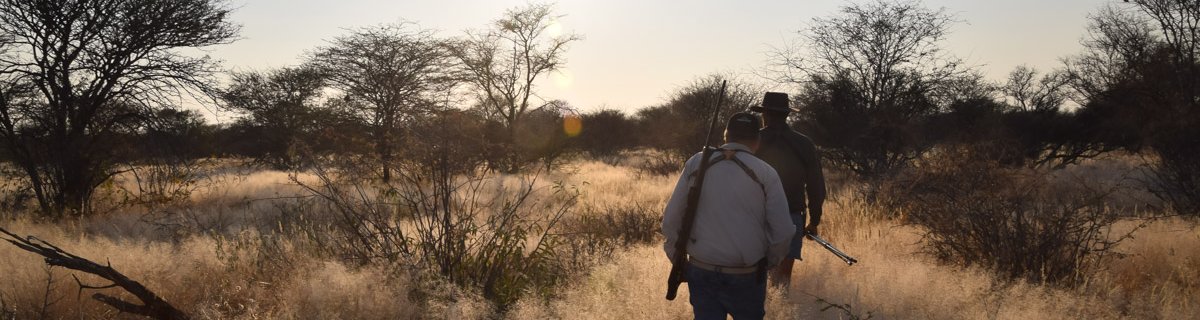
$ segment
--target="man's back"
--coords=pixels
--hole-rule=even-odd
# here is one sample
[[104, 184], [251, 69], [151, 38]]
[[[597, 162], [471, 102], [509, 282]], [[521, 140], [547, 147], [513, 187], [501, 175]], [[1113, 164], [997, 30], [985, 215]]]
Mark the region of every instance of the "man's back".
[[[814, 143], [806, 136], [784, 126], [768, 126], [760, 132], [760, 145], [755, 155], [772, 166], [777, 171], [787, 197], [790, 212], [803, 212], [811, 204], [819, 207], [827, 194], [818, 153]], [[812, 219], [820, 220], [820, 210], [813, 210]]]
[[[688, 253], [695, 259], [712, 264], [726, 266], [751, 266], [768, 253], [768, 246], [773, 251], [768, 262], [772, 264], [782, 259], [787, 247], [788, 241], [795, 231], [787, 212], [787, 207], [782, 186], [776, 173], [769, 165], [750, 154], [747, 147], [737, 144], [727, 144], [725, 148], [743, 150], [734, 156], [745, 165], [745, 169], [731, 159], [716, 161], [725, 157], [722, 153], [714, 153], [713, 163], [709, 168], [701, 194], [688, 248]], [[678, 230], [686, 201], [687, 189], [699, 168], [700, 156], [699, 152], [688, 161], [664, 214], [663, 231], [667, 238], [665, 248], [669, 257], [673, 255]]]
[[[755, 115], [743, 112], [730, 116], [725, 129], [725, 145], [709, 159], [702, 159], [703, 153], [698, 154], [687, 161], [664, 211], [662, 227], [666, 240], [664, 250], [673, 263], [670, 286], [678, 285], [677, 280], [686, 279], [695, 317], [699, 319], [725, 319], [728, 314], [737, 319], [761, 319], [765, 316], [766, 268], [782, 262], [797, 231], [788, 212], [787, 202], [778, 175], [769, 165], [752, 155], [749, 146], [756, 146], [761, 123]], [[700, 162], [709, 162], [708, 168], [700, 168]], [[703, 180], [703, 185], [693, 186], [695, 180]], [[669, 287], [668, 298], [674, 292]]]
[[823, 203], [826, 193], [824, 179], [818, 153], [814, 143], [807, 137], [791, 129], [787, 123], [788, 114], [794, 111], [790, 106], [790, 101], [786, 93], [774, 92], [766, 92], [760, 106], [752, 106], [750, 110], [761, 113], [764, 126], [758, 133], [759, 148], [755, 151], [758, 156], [777, 170], [786, 193], [790, 216], [798, 232], [792, 240], [786, 258], [771, 272], [774, 283], [785, 288], [789, 286], [794, 260], [800, 260], [804, 234], [817, 234], [822, 214]]

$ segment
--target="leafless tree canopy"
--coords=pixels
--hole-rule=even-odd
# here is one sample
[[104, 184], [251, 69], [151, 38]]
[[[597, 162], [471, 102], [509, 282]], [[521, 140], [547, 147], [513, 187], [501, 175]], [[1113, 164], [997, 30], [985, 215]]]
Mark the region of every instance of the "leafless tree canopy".
[[105, 136], [145, 111], [171, 104], [183, 93], [204, 93], [209, 92], [217, 65], [211, 58], [182, 55], [178, 49], [205, 47], [232, 42], [239, 28], [226, 20], [229, 11], [221, 2], [209, 0], [156, 1], [150, 0], [4, 0], [0, 5], [0, 86], [16, 100], [6, 100], [0, 111], [0, 137], [30, 180], [42, 210], [55, 213], [85, 211], [93, 189], [111, 175], [111, 147], [104, 146]]
[[1196, 61], [1200, 56], [1200, 1], [1192, 0], [1135, 0], [1138, 9], [1157, 23], [1165, 42], [1175, 51], [1181, 61]]
[[1065, 72], [1070, 79], [1069, 85], [1073, 92], [1072, 98], [1081, 105], [1093, 99], [1104, 90], [1124, 81], [1129, 69], [1139, 62], [1144, 61], [1152, 54], [1153, 48], [1161, 39], [1155, 32], [1155, 28], [1147, 17], [1118, 7], [1108, 5], [1089, 17], [1088, 31], [1082, 44], [1087, 49], [1081, 54], [1064, 60]]
[[1192, 0], [1137, 0], [1127, 4], [1109, 5], [1091, 17], [1084, 52], [1066, 61], [1066, 70], [1072, 87], [1083, 107], [1078, 112], [1093, 129], [1089, 134], [1095, 145], [1110, 149], [1122, 149], [1152, 155], [1154, 164], [1147, 169], [1156, 178], [1151, 191], [1165, 200], [1179, 213], [1192, 214], [1200, 210], [1200, 168], [1196, 160], [1200, 155], [1199, 113], [1200, 89], [1196, 84], [1200, 74], [1200, 61], [1197, 56], [1200, 27], [1200, 2]]
[[513, 136], [523, 117], [532, 107], [542, 106], [533, 102], [530, 98], [538, 98], [534, 83], [540, 78], [562, 67], [566, 62], [564, 57], [569, 44], [582, 38], [578, 35], [569, 33], [555, 35], [551, 30], [557, 17], [549, 4], [534, 4], [526, 7], [509, 10], [488, 29], [479, 31], [470, 31], [452, 46], [452, 52], [461, 64], [461, 77], [477, 91], [481, 105], [488, 114], [502, 121], [509, 131], [509, 137]]
[[1054, 111], [1059, 109], [1066, 100], [1066, 87], [1068, 83], [1066, 75], [1061, 73], [1052, 73], [1039, 76], [1037, 69], [1022, 65], [1014, 69], [1009, 75], [1004, 84], [1000, 87], [1000, 91], [1008, 98], [1013, 106], [1022, 111]]
[[801, 31], [802, 48], [776, 53], [776, 66], [781, 68], [782, 80], [799, 84], [803, 93], [797, 96], [799, 128], [825, 149], [826, 159], [865, 177], [877, 177], [892, 173], [920, 155], [929, 145], [920, 135], [921, 122], [965, 93], [978, 94], [977, 77], [939, 47], [955, 20], [945, 9], [932, 10], [912, 1], [895, 2], [875, 1], [863, 4], [850, 4], [842, 7], [839, 13], [827, 18], [814, 18], [809, 29]]
[[404, 125], [412, 122], [414, 118], [434, 110], [446, 97], [438, 94], [448, 94], [455, 83], [450, 74], [451, 61], [443, 41], [435, 38], [432, 31], [418, 29], [408, 24], [396, 24], [358, 29], [348, 35], [336, 38], [329, 45], [318, 49], [310, 55], [310, 63], [327, 76], [332, 85], [341, 91], [348, 103], [343, 104], [347, 111], [357, 116], [373, 130], [371, 136], [379, 159], [383, 164], [383, 177], [385, 181], [390, 179], [390, 166], [397, 140], [393, 137], [400, 133]]
[[822, 18], [814, 18], [809, 28], [801, 32], [804, 45], [793, 52], [779, 52], [777, 63], [793, 71], [784, 74], [786, 80], [804, 82], [815, 76], [825, 79], [845, 78], [861, 91], [866, 103], [873, 107], [891, 99], [907, 84], [914, 81], [927, 82], [944, 81], [961, 74], [960, 61], [944, 52], [940, 46], [955, 20], [944, 8], [933, 10], [923, 7], [919, 2], [907, 1], [892, 2], [877, 1], [864, 4], [855, 4], [842, 7], [838, 15]]
[[209, 76], [217, 70], [212, 59], [205, 57], [191, 57], [180, 54], [178, 48], [199, 48], [232, 42], [239, 28], [225, 19], [229, 11], [218, 2], [207, 0], [157, 1], [141, 0], [89, 0], [61, 1], [5, 0], [0, 11], [0, 30], [8, 36], [0, 43], [5, 49], [2, 64], [6, 81], [32, 81], [51, 108], [61, 108], [82, 113], [83, 120], [104, 104], [118, 102], [154, 107], [173, 100], [162, 100], [182, 89], [209, 89]]

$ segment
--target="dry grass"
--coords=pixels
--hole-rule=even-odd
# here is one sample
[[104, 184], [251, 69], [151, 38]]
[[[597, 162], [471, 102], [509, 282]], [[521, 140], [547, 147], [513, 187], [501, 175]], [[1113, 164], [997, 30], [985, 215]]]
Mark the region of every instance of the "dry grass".
[[[20, 234], [33, 234], [84, 257], [111, 262], [114, 266], [199, 318], [363, 319], [430, 318], [473, 319], [495, 317], [494, 309], [476, 293], [449, 285], [421, 273], [380, 266], [352, 268], [312, 253], [316, 244], [304, 239], [283, 238], [268, 226], [283, 221], [280, 200], [253, 200], [265, 198], [285, 198], [303, 193], [281, 172], [258, 172], [195, 194], [187, 205], [196, 217], [224, 221], [221, 233], [165, 234], [142, 219], [144, 212], [116, 212], [92, 219], [49, 225], [19, 219], [2, 222], [5, 227]], [[809, 242], [789, 294], [772, 292], [768, 307], [769, 319], [844, 319], [873, 317], [877, 319], [928, 319], [1191, 318], [1200, 312], [1200, 231], [1195, 221], [1172, 219], [1152, 221], [1117, 249], [1127, 255], [1101, 270], [1080, 288], [1067, 289], [1028, 283], [1008, 283], [985, 271], [944, 266], [919, 253], [919, 230], [880, 219], [873, 209], [843, 191], [828, 206], [823, 230], [828, 239], [862, 262], [851, 267]], [[620, 249], [585, 271], [549, 299], [532, 293], [515, 305], [504, 317], [514, 319], [568, 318], [573, 319], [690, 319], [686, 290], [676, 302], [663, 300], [667, 260], [657, 243]], [[542, 183], [563, 182], [581, 189], [584, 206], [639, 203], [658, 211], [669, 194], [675, 177], [640, 175], [626, 168], [585, 161], [546, 176]], [[0, 253], [0, 315], [15, 314], [16, 318], [39, 318], [46, 295], [47, 272], [40, 258], [4, 244]], [[78, 293], [70, 271], [55, 267], [49, 297], [57, 302], [45, 308], [48, 318], [127, 318]], [[1122, 221], [1117, 228], [1130, 228], [1142, 221]]]
[[[828, 239], [862, 261], [851, 267], [809, 242], [804, 261], [798, 264], [791, 293], [784, 300], [774, 291], [768, 309], [770, 319], [840, 319], [873, 317], [877, 319], [939, 319], [1188, 318], [1200, 311], [1200, 298], [1196, 293], [1200, 271], [1200, 232], [1192, 221], [1166, 220], [1150, 224], [1138, 233], [1142, 235], [1124, 244], [1119, 251], [1133, 253], [1099, 274], [1094, 281], [1080, 289], [1063, 289], [1035, 284], [1006, 282], [981, 269], [964, 269], [939, 265], [931, 258], [918, 254], [919, 232], [913, 228], [864, 218], [867, 208], [860, 203], [849, 201], [831, 205], [826, 231]], [[684, 293], [675, 303], [662, 299], [665, 273], [669, 265], [658, 245], [636, 247], [616, 256], [566, 291], [561, 299], [547, 302], [525, 301], [510, 316], [514, 318], [566, 318], [607, 319], [652, 318], [687, 319], [691, 313]], [[849, 310], [829, 306], [839, 304]]]
[[[179, 243], [111, 240], [103, 237], [87, 237], [63, 231], [61, 227], [18, 222], [9, 224], [9, 228], [37, 236], [78, 255], [100, 261], [110, 260], [113, 267], [157, 292], [179, 308], [200, 318], [271, 319], [406, 319], [441, 314], [450, 318], [481, 319], [491, 314], [489, 307], [481, 298], [448, 285], [405, 273], [395, 274], [373, 267], [351, 269], [339, 263], [310, 258], [284, 241], [282, 250], [269, 252], [260, 247], [256, 234], [244, 234], [234, 238], [193, 237]], [[40, 318], [46, 295], [55, 303], [46, 308], [45, 315], [50, 318], [122, 318], [107, 307], [89, 298], [91, 290], [79, 293], [69, 270], [57, 268], [51, 270], [54, 282], [46, 294], [47, 269], [38, 257], [10, 246], [0, 246], [0, 270], [6, 270], [0, 277], [0, 293], [19, 318]], [[414, 287], [421, 287], [432, 300], [414, 301], [409, 296]], [[79, 275], [84, 283], [103, 284], [94, 277]], [[118, 293], [118, 289], [104, 289], [108, 293]], [[268, 254], [281, 253], [282, 257]]]
[[580, 198], [581, 203], [593, 205], [610, 204], [641, 204], [649, 207], [658, 208], [665, 206], [676, 181], [676, 177], [668, 176], [642, 175], [627, 167], [616, 167], [598, 162], [582, 162], [569, 165], [561, 172], [557, 172], [549, 178], [553, 180], [561, 180], [572, 185], [578, 185], [583, 193]]

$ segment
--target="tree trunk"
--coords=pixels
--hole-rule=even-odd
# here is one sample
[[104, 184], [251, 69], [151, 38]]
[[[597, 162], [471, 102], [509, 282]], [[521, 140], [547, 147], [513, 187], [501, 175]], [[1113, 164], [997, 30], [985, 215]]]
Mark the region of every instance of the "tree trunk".
[[392, 130], [386, 126], [377, 129], [376, 146], [376, 150], [381, 162], [382, 176], [382, 181], [385, 185], [391, 181], [391, 167], [394, 156], [394, 153], [392, 145]]
[[519, 170], [523, 163], [523, 151], [519, 139], [518, 132], [519, 120], [517, 114], [513, 113], [509, 115], [508, 125], [507, 154], [508, 162], [503, 169], [504, 173], [514, 174]]
[[60, 175], [55, 197], [58, 201], [54, 214], [61, 216], [71, 215], [78, 216], [90, 213], [90, 201], [95, 189], [107, 176], [97, 164], [97, 158], [105, 157], [103, 151], [99, 152], [91, 151], [96, 149], [94, 143], [86, 136], [75, 136], [60, 144], [62, 146], [57, 160], [58, 168], [52, 168]]

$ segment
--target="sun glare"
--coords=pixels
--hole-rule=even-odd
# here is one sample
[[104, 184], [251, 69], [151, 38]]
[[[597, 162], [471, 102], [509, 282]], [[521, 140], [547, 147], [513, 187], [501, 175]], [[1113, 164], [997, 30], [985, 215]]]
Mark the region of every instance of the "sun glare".
[[553, 37], [557, 37], [563, 34], [563, 28], [561, 23], [556, 19], [552, 19], [546, 27], [545, 31], [549, 36]]
[[574, 137], [580, 134], [583, 128], [583, 124], [581, 118], [577, 115], [572, 114], [564, 116], [563, 123], [563, 129], [565, 134], [569, 137]]
[[569, 69], [563, 68], [549, 74], [552, 81], [556, 87], [562, 89], [566, 89], [570, 88], [573, 84], [575, 78], [573, 74]]

